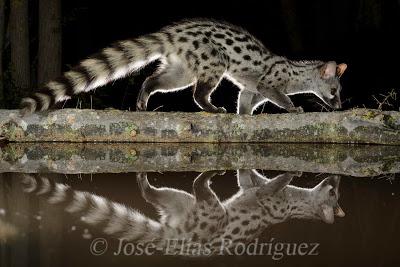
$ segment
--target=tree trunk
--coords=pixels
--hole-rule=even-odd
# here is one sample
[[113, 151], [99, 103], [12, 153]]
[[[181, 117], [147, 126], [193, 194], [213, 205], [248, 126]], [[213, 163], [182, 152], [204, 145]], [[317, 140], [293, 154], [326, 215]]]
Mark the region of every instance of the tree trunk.
[[3, 82], [4, 80], [3, 71], [4, 73], [3, 64], [3, 52], [5, 36], [5, 0], [0, 0], [0, 105], [2, 106], [4, 102], [4, 86]]
[[40, 86], [59, 75], [61, 70], [61, 42], [62, 44], [61, 35], [61, 0], [39, 0], [39, 34], [38, 57], [38, 85]]
[[16, 92], [17, 96], [23, 93], [25, 90], [29, 90], [30, 84], [30, 68], [29, 45], [28, 4], [28, 0], [12, 0], [10, 3], [10, 34], [11, 56], [11, 75], [12, 81], [17, 90]]

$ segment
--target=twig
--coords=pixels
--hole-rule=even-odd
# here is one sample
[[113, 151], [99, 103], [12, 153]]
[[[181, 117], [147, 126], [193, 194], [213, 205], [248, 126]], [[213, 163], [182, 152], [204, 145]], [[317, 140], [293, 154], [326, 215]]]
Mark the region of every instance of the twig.
[[157, 111], [159, 109], [163, 107], [163, 105], [162, 105], [154, 109], [153, 110], [153, 111]]

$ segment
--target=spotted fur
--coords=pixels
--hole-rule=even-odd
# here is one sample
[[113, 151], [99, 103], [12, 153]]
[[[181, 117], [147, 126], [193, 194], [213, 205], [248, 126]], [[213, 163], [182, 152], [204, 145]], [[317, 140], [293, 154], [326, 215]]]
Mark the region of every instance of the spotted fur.
[[137, 110], [146, 110], [149, 97], [156, 92], [170, 92], [193, 87], [193, 98], [200, 108], [209, 112], [225, 112], [225, 108], [214, 106], [210, 101], [210, 97], [223, 78], [230, 80], [241, 89], [238, 101], [238, 113], [251, 114], [255, 108], [264, 102], [269, 101], [291, 112], [297, 112], [303, 109], [294, 107], [288, 95], [303, 93], [313, 93], [333, 108], [341, 108], [339, 78], [347, 67], [344, 63], [337, 66], [335, 62], [309, 61], [292, 61], [272, 53], [255, 37], [243, 29], [227, 23], [208, 20], [196, 19], [183, 21], [163, 28], [158, 32], [127, 40], [119, 41], [82, 61], [76, 66], [56, 79], [47, 83], [42, 89], [22, 101], [21, 113], [25, 115], [40, 110], [47, 110], [56, 103], [67, 100], [76, 94], [89, 91], [130, 74], [155, 60], [160, 60], [161, 64], [156, 72], [145, 80], [137, 100]]
[[193, 184], [193, 194], [171, 188], [157, 188], [149, 184], [146, 173], [138, 173], [137, 178], [142, 194], [145, 200], [153, 205], [159, 212], [160, 218], [156, 220], [150, 219], [133, 209], [87, 192], [75, 191], [66, 185], [55, 183], [48, 179], [41, 177], [26, 176], [24, 183], [26, 192], [33, 193], [47, 198], [49, 203], [63, 205], [65, 211], [82, 217], [86, 223], [99, 226], [107, 234], [137, 242], [152, 242], [162, 249], [167, 247], [171, 240], [183, 241], [175, 247], [176, 251], [184, 251], [188, 248], [198, 245], [208, 249], [212, 253], [219, 253], [223, 242], [225, 248], [231, 248], [238, 243], [246, 243], [253, 240], [270, 225], [283, 222], [291, 218], [323, 220], [328, 223], [333, 223], [334, 215], [345, 216], [338, 204], [340, 178], [335, 176], [329, 177], [312, 189], [302, 188], [288, 185], [294, 176], [299, 176], [299, 173], [286, 173], [269, 180], [255, 171], [247, 170], [238, 170], [238, 176], [239, 192], [224, 202], [220, 201], [209, 185], [210, 179], [219, 172], [214, 171], [204, 172], [197, 177]]

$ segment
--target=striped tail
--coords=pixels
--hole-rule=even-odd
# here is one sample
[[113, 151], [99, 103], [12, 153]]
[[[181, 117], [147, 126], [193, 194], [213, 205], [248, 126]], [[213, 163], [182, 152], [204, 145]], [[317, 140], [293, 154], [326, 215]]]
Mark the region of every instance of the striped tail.
[[140, 242], [150, 242], [161, 241], [163, 234], [163, 227], [160, 223], [149, 218], [137, 211], [115, 202], [110, 201], [103, 197], [86, 192], [73, 190], [70, 186], [59, 183], [55, 183], [51, 180], [47, 178], [28, 175], [24, 175], [24, 178], [22, 182], [25, 192], [30, 193], [34, 193], [39, 196], [47, 199], [48, 203], [58, 205], [64, 208], [66, 212], [80, 217], [83, 222], [94, 226], [101, 227], [105, 234], [131, 241]]
[[106, 84], [112, 81], [123, 77], [141, 68], [164, 55], [167, 46], [165, 45], [168, 41], [170, 37], [164, 32], [160, 32], [142, 36], [138, 38], [121, 41], [115, 43], [111, 46], [84, 60], [70, 70], [64, 73], [56, 79], [49, 82], [41, 89], [33, 94], [29, 97], [22, 99], [20, 112], [22, 116], [28, 115], [36, 111], [40, 111], [47, 110], [56, 103], [70, 99], [73, 95], [89, 91]]

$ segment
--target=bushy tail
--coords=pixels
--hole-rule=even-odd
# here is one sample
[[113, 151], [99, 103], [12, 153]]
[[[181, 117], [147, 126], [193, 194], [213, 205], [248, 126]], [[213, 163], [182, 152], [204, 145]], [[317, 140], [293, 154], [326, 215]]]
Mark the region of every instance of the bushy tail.
[[121, 78], [134, 71], [157, 59], [164, 54], [167, 47], [166, 44], [171, 36], [164, 32], [160, 32], [147, 35], [134, 39], [120, 41], [82, 61], [70, 70], [64, 73], [58, 78], [47, 83], [42, 89], [21, 101], [21, 115], [25, 116], [37, 111], [41, 111], [49, 109], [55, 103], [69, 99], [73, 95], [89, 91], [117, 79]]
[[51, 204], [56, 204], [63, 207], [65, 211], [79, 217], [85, 223], [96, 226], [101, 227], [106, 234], [132, 241], [143, 242], [160, 241], [163, 233], [163, 227], [160, 223], [149, 218], [137, 211], [115, 202], [113, 202], [103, 197], [86, 192], [73, 190], [67, 185], [59, 183], [55, 183], [48, 178], [28, 175], [25, 175], [22, 183], [24, 187], [24, 191], [28, 193], [34, 193], [39, 196], [45, 198]]

